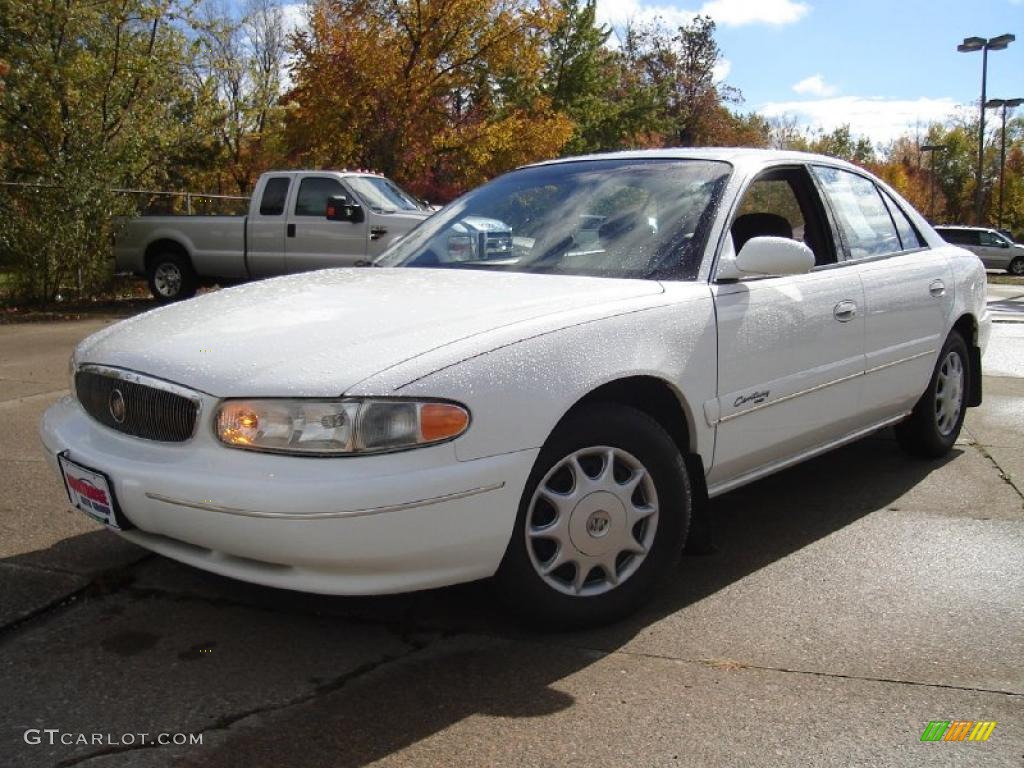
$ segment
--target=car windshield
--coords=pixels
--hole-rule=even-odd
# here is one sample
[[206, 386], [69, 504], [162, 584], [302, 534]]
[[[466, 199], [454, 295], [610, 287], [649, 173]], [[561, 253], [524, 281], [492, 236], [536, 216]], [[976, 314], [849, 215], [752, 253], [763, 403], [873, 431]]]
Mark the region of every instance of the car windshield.
[[570, 162], [526, 168], [504, 175], [460, 198], [420, 226], [377, 259], [376, 266], [459, 268], [624, 278], [696, 279], [710, 223], [731, 168], [726, 162], [699, 160], [654, 160], [620, 159]]
[[370, 208], [378, 212], [387, 212], [411, 210], [421, 210], [422, 206], [417, 200], [388, 179], [381, 177], [352, 176], [346, 180], [354, 190], [366, 203]]

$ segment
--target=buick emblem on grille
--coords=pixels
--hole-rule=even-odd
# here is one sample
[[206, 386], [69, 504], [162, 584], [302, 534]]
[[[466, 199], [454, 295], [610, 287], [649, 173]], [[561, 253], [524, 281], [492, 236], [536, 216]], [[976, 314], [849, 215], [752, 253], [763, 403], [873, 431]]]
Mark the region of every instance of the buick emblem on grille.
[[118, 424], [124, 423], [126, 416], [126, 403], [123, 395], [120, 390], [115, 388], [110, 393], [108, 401], [108, 406], [110, 414], [114, 421]]

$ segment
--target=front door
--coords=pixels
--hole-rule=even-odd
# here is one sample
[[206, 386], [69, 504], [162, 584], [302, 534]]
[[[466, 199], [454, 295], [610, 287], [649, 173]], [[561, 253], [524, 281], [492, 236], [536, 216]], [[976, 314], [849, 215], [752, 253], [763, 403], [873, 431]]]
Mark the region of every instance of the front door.
[[805, 243], [816, 255], [816, 268], [804, 275], [748, 277], [712, 285], [718, 321], [719, 384], [717, 400], [708, 416], [717, 424], [715, 456], [708, 482], [711, 492], [721, 492], [747, 478], [853, 432], [863, 423], [860, 412], [864, 359], [864, 295], [858, 274], [837, 260], [837, 253], [825, 210], [806, 169], [801, 166], [771, 170], [751, 183], [734, 217], [723, 258], [750, 238], [763, 235], [792, 237]]
[[295, 272], [334, 267], [353, 266], [357, 261], [365, 260], [367, 251], [368, 226], [366, 218], [361, 222], [333, 221], [326, 220], [326, 208], [329, 197], [341, 195], [353, 196], [338, 179], [326, 176], [308, 176], [301, 179], [288, 223], [286, 243], [286, 267], [288, 272]]

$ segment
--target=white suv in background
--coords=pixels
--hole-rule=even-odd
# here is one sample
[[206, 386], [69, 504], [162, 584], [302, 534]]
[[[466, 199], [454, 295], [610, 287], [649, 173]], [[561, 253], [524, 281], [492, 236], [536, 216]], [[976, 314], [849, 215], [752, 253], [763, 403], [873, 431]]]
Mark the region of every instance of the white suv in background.
[[977, 254], [982, 261], [986, 269], [1002, 269], [1013, 275], [1024, 276], [1024, 245], [1016, 244], [995, 229], [977, 227], [940, 225], [935, 227], [936, 232], [949, 243], [959, 245]]

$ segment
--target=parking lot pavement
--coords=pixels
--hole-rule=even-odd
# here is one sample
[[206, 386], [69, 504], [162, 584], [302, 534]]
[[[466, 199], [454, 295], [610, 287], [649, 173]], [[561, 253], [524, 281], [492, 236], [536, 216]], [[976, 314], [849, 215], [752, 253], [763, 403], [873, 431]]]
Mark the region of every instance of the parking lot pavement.
[[[1024, 750], [1024, 341], [1021, 325], [997, 322], [986, 358], [985, 405], [970, 412], [963, 437], [950, 457], [936, 462], [908, 461], [884, 432], [713, 501], [715, 553], [684, 557], [676, 574], [642, 614], [618, 625], [586, 633], [550, 634], [524, 630], [504, 617], [483, 583], [394, 597], [350, 599], [297, 594], [230, 581], [143, 553], [73, 512], [40, 455], [35, 429], [40, 412], [63, 392], [69, 346], [104, 321], [0, 327], [0, 474], [5, 479], [0, 518], [0, 763], [9, 766], [380, 766], [973, 765], [1020, 767]], [[932, 720], [997, 721], [986, 743], [921, 743], [921, 733]], [[201, 734], [203, 745], [155, 747], [124, 743], [123, 734]], [[27, 728], [104, 737], [103, 744], [26, 744]]]
[[994, 317], [1000, 321], [1007, 322], [1024, 322], [1024, 280], [1010, 284], [989, 284], [988, 289], [988, 306]]

